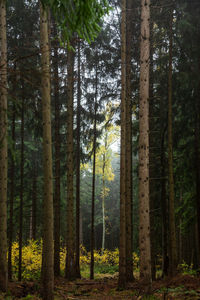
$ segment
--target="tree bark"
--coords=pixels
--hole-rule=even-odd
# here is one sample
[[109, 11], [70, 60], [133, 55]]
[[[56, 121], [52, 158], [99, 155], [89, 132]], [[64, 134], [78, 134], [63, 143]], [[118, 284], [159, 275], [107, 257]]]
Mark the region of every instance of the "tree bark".
[[170, 21], [169, 44], [169, 59], [168, 82], [168, 165], [169, 187], [169, 273], [172, 277], [176, 272], [177, 266], [177, 251], [176, 240], [175, 221], [174, 198], [174, 187], [173, 164], [173, 148], [172, 125], [172, 46], [173, 48], [172, 39], [172, 33], [173, 12], [171, 9]]
[[[198, 247], [196, 248], [200, 249], [200, 213], [199, 215], [200, 209], [200, 143], [199, 139], [200, 133], [200, 129], [199, 110], [199, 104], [196, 105], [195, 122], [195, 159], [194, 163], [196, 184], [196, 208], [198, 213], [197, 214], [197, 243]], [[197, 260], [200, 261], [200, 257], [198, 257]]]
[[40, 2], [40, 32], [41, 54], [42, 76], [41, 80], [42, 100], [42, 107], [43, 129], [43, 158], [44, 180], [44, 187], [43, 210], [43, 244], [42, 267], [42, 294], [44, 300], [53, 300], [54, 278], [54, 270], [53, 259], [54, 255], [53, 242], [53, 185], [52, 178], [53, 180], [52, 169], [52, 149], [51, 126], [51, 108], [50, 85], [50, 67], [49, 50], [48, 27], [48, 20], [47, 11]]
[[166, 190], [166, 182], [165, 175], [166, 177], [165, 170], [165, 149], [164, 145], [165, 137], [165, 132], [166, 130], [164, 129], [161, 136], [161, 153], [160, 157], [161, 169], [161, 206], [162, 226], [162, 277], [164, 277], [168, 275], [169, 260], [168, 253], [167, 248], [168, 250], [168, 242], [167, 244], [168, 238], [167, 240], [168, 224], [167, 220], [168, 218], [168, 211], [167, 207], [168, 207], [167, 203]]
[[67, 249], [66, 264], [65, 275], [68, 280], [74, 280], [76, 277], [75, 254], [75, 250], [74, 227], [74, 210], [73, 187], [73, 169], [74, 165], [73, 156], [73, 100], [74, 78], [74, 52], [69, 49], [67, 59], [67, 77], [68, 75], [67, 82]]
[[[182, 215], [180, 215], [178, 221], [179, 225], [177, 229], [178, 235], [178, 251], [177, 249], [178, 255], [178, 264], [181, 264], [183, 262], [182, 253]], [[180, 190], [180, 194], [179, 203], [180, 208], [183, 203], [183, 192], [182, 188], [183, 184], [181, 181], [180, 187], [181, 186]], [[196, 240], [196, 235], [195, 233], [194, 236], [194, 245], [196, 246], [195, 240]], [[196, 234], [196, 225], [196, 224], [194, 224], [194, 229]], [[196, 256], [197, 255], [195, 255], [195, 259], [196, 261]], [[195, 249], [196, 250], [196, 248], [197, 247], [194, 247]], [[195, 252], [195, 253], [196, 254], [196, 251]], [[195, 266], [194, 267], [195, 269]], [[198, 269], [198, 266], [197, 267]]]
[[20, 205], [19, 209], [20, 213], [19, 214], [19, 253], [18, 272], [18, 281], [21, 281], [22, 277], [22, 269], [21, 271], [22, 265], [22, 250], [23, 230], [23, 207], [24, 185], [24, 104], [25, 100], [24, 89], [25, 89], [24, 85], [24, 81], [22, 79], [21, 89], [22, 87], [22, 93], [21, 100], [22, 98], [21, 113], [21, 141], [20, 166]]
[[126, 173], [126, 0], [122, 0], [121, 5], [121, 130], [120, 163], [120, 228], [119, 251], [119, 271], [118, 288], [125, 288], [126, 284], [126, 177], [125, 179]]
[[[11, 168], [10, 173], [11, 171], [10, 186], [10, 212], [9, 210], [10, 216], [9, 224], [8, 237], [8, 278], [11, 282], [12, 278], [12, 253], [13, 233], [13, 211], [14, 201], [15, 181], [15, 162], [13, 156], [11, 152]], [[12, 149], [14, 153], [15, 150], [15, 120], [16, 116], [15, 111], [15, 103], [13, 100], [12, 109], [12, 140], [13, 146], [12, 144], [13, 149]], [[15, 77], [13, 86], [13, 90], [15, 91], [16, 94], [16, 74]], [[14, 69], [16, 73], [16, 64], [14, 68]]]
[[[32, 239], [35, 240], [36, 240], [37, 230], [37, 170], [36, 163], [34, 163], [33, 171], [33, 175], [32, 192]], [[36, 161], [36, 156], [35, 159]]]
[[[102, 242], [101, 253], [103, 256], [103, 254], [105, 247], [105, 174], [104, 176], [105, 170], [105, 162], [103, 165], [103, 184], [102, 182], [103, 188], [102, 203]], [[104, 156], [105, 158], [105, 153]]]
[[[200, 132], [200, 117], [199, 113], [200, 109], [200, 82], [199, 82], [195, 99], [195, 121], [194, 144], [195, 152], [194, 163], [196, 187], [196, 207], [197, 211], [196, 224], [196, 234], [197, 238], [196, 245], [197, 251], [195, 252], [199, 253], [200, 249], [200, 213], [199, 215], [200, 209], [200, 138], [199, 140]], [[199, 266], [200, 261], [200, 257], [198, 253], [197, 258], [197, 263]], [[200, 58], [199, 61], [198, 66], [199, 72], [200, 70]]]
[[143, 280], [145, 292], [149, 293], [151, 289], [151, 254], [150, 231], [150, 216], [149, 207], [150, 203], [149, 194], [149, 78], [150, 56], [150, 26], [149, 22], [150, 18], [150, 0], [141, 0], [141, 40], [140, 65], [140, 91], [139, 114], [139, 237], [140, 259], [140, 278]]
[[55, 116], [55, 129], [54, 133], [55, 137], [55, 182], [54, 203], [54, 275], [59, 277], [60, 273], [60, 108], [59, 89], [59, 85], [58, 62], [58, 46], [56, 25], [54, 21], [53, 25], [54, 35], [55, 40], [54, 45], [53, 69], [54, 73], [54, 94]]
[[93, 169], [92, 188], [92, 197], [91, 216], [91, 237], [90, 244], [91, 242], [90, 249], [91, 254], [90, 271], [90, 279], [94, 279], [94, 250], [95, 244], [94, 227], [95, 207], [95, 181], [96, 175], [95, 177], [96, 163], [96, 131], [97, 105], [97, 93], [98, 83], [97, 70], [97, 66], [96, 64], [96, 69], [95, 88], [95, 92], [94, 111], [94, 121], [93, 140]]
[[[149, 125], [150, 129], [149, 142], [150, 150], [149, 163], [149, 167], [150, 189], [150, 223], [151, 245], [151, 268], [152, 278], [153, 282], [156, 278], [156, 274], [155, 249], [156, 244], [155, 241], [155, 230], [154, 226], [155, 222], [154, 223], [155, 216], [154, 212], [156, 193], [157, 195], [155, 180], [152, 178], [156, 178], [157, 171], [156, 170], [157, 166], [156, 165], [156, 159], [155, 157], [156, 153], [154, 149], [156, 148], [155, 126], [156, 126], [154, 115], [155, 111], [154, 107], [155, 107], [154, 99], [153, 86], [153, 43], [151, 43], [150, 52], [150, 69], [149, 102], [149, 116], [150, 120]], [[153, 35], [153, 24], [151, 21], [150, 28], [150, 38], [152, 41]]]
[[[105, 248], [105, 230], [106, 232], [105, 223], [105, 196], [106, 192], [105, 185], [105, 175], [106, 159], [106, 155], [107, 154], [103, 153], [103, 159], [102, 176], [102, 242], [101, 253], [103, 256], [103, 252]], [[105, 152], [107, 149], [107, 135], [106, 133], [105, 140]]]
[[132, 103], [131, 98], [132, 94], [131, 79], [131, 50], [132, 28], [133, 24], [131, 23], [132, 17], [132, 0], [127, 0], [126, 26], [126, 86], [126, 281], [131, 283], [134, 279], [133, 274], [133, 259], [132, 252], [133, 244], [132, 231], [133, 227], [132, 222], [133, 209], [132, 204], [133, 201], [132, 196]]
[[80, 245], [83, 245], [83, 218], [81, 208], [80, 210], [80, 221], [79, 219], [80, 225]]
[[80, 127], [81, 107], [81, 72], [80, 67], [81, 69], [80, 62], [81, 64], [80, 51], [80, 39], [78, 42], [78, 72], [77, 93], [77, 123], [76, 140], [77, 144], [76, 159], [76, 274], [77, 278], [81, 278], [80, 269]]
[[6, 25], [6, 0], [0, 0], [0, 41], [1, 39], [0, 50], [1, 54], [0, 59], [0, 167], [0, 228], [0, 291], [6, 291], [7, 289], [8, 274], [7, 265], [7, 48]]

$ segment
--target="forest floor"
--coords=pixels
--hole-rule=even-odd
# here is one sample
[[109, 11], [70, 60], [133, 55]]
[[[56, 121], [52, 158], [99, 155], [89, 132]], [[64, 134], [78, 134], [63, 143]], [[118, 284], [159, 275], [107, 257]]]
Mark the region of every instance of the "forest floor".
[[[133, 283], [128, 285], [126, 290], [119, 291], [117, 288], [117, 274], [112, 275], [108, 274], [109, 275], [105, 275], [94, 280], [84, 279], [77, 280], [74, 282], [68, 282], [62, 277], [55, 280], [55, 300], [90, 299], [98, 300], [129, 299], [135, 300], [136, 299], [145, 299], [154, 300], [159, 299], [172, 300], [174, 299], [179, 300], [200, 299], [200, 277], [188, 275], [178, 275], [174, 278], [159, 279], [152, 283], [152, 295], [147, 297], [144, 296], [143, 286], [139, 280], [137, 280]], [[9, 283], [9, 293], [6, 295], [0, 294], [0, 300], [11, 300], [16, 299], [37, 300], [41, 299], [39, 295], [40, 287], [39, 282], [33, 281], [35, 282], [13, 282]]]

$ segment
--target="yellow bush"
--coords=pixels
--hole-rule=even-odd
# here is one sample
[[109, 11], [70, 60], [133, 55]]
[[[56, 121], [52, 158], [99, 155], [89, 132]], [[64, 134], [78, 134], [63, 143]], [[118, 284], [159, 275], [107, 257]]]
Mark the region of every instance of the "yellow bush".
[[[29, 240], [27, 244], [23, 247], [22, 252], [22, 278], [27, 280], [31, 280], [38, 279], [40, 276], [42, 260], [42, 241], [37, 241]], [[94, 253], [94, 261], [97, 265], [105, 266], [110, 266], [117, 267], [119, 263], [119, 249], [117, 248], [112, 251], [105, 249], [101, 255], [101, 251], [95, 250]], [[17, 242], [14, 242], [12, 248], [12, 260], [13, 272], [17, 277], [18, 270], [18, 266], [19, 246]], [[84, 246], [80, 245], [80, 265], [82, 266], [90, 264], [90, 252], [87, 252]], [[62, 247], [60, 251], [60, 262], [61, 272], [64, 273], [65, 267], [66, 252], [66, 248]], [[133, 261], [134, 269], [138, 269], [139, 258], [137, 254], [133, 252]]]
[[138, 257], [137, 253], [133, 252], [133, 267], [135, 270], [139, 268], [139, 255]]
[[[42, 242], [35, 241], [31, 240], [29, 240], [27, 245], [24, 246], [22, 250], [22, 278], [29, 280], [30, 279], [34, 279], [39, 277], [40, 273], [41, 266], [42, 260]], [[12, 253], [12, 261], [13, 271], [15, 275], [18, 271], [18, 264], [19, 250], [19, 246], [17, 242], [13, 242]]]
[[61, 272], [65, 273], [63, 272], [65, 272], [65, 267], [66, 253], [66, 248], [64, 247], [63, 246], [60, 250], [60, 266]]

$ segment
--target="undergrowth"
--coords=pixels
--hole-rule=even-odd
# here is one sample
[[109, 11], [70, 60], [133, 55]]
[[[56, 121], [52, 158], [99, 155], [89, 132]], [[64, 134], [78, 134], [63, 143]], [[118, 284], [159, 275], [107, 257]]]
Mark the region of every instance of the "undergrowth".
[[[22, 280], [37, 280], [40, 278], [42, 259], [42, 241], [37, 241], [29, 240], [27, 244], [23, 246], [22, 253]], [[110, 274], [112, 275], [118, 272], [119, 256], [119, 248], [112, 251], [105, 249], [101, 255], [101, 251], [94, 250], [94, 261], [95, 263], [94, 270], [96, 274]], [[85, 247], [81, 246], [80, 251], [80, 264], [81, 272], [82, 276], [86, 278], [89, 277], [90, 253], [86, 251]], [[17, 242], [14, 242], [12, 249], [12, 260], [13, 274], [15, 278], [17, 278], [18, 270], [18, 266], [19, 246]], [[66, 248], [62, 247], [60, 251], [60, 260], [61, 274], [65, 274], [65, 268]], [[137, 254], [133, 252], [134, 269], [137, 270], [138, 268], [139, 258]]]
[[[41, 274], [42, 254], [42, 240], [38, 241], [29, 240], [26, 245], [23, 246], [22, 253], [22, 280], [38, 280]], [[94, 272], [98, 278], [98, 274], [108, 274], [112, 275], [118, 272], [119, 258], [119, 249], [117, 248], [112, 251], [105, 249], [102, 254], [100, 250], [95, 250], [94, 253]], [[81, 245], [80, 250], [80, 262], [81, 274], [83, 278], [88, 278], [90, 270], [90, 252], [86, 251], [85, 247]], [[12, 246], [12, 265], [14, 278], [17, 279], [18, 269], [19, 246], [17, 242], [14, 242]], [[184, 262], [179, 265], [179, 269], [180, 273], [184, 274], [192, 275], [196, 275], [197, 271], [194, 270], [192, 265], [188, 265]], [[60, 255], [60, 259], [61, 275], [65, 274], [65, 268], [66, 248], [61, 246]], [[133, 268], [136, 273], [139, 271], [139, 258], [137, 254], [133, 252]], [[157, 271], [160, 267], [161, 263], [158, 259]]]

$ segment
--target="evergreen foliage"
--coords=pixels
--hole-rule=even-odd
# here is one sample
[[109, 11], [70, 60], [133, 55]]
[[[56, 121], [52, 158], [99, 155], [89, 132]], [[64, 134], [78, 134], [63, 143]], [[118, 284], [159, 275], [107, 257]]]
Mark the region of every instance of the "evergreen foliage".
[[95, 39], [101, 28], [99, 24], [103, 16], [108, 13], [110, 8], [108, 4], [107, 0], [77, 0], [73, 1], [69, 0], [70, 1], [62, 0], [41, 0], [44, 6], [51, 9], [61, 32], [61, 39], [69, 43], [74, 33], [78, 33], [79, 37], [85, 39], [89, 43]]

